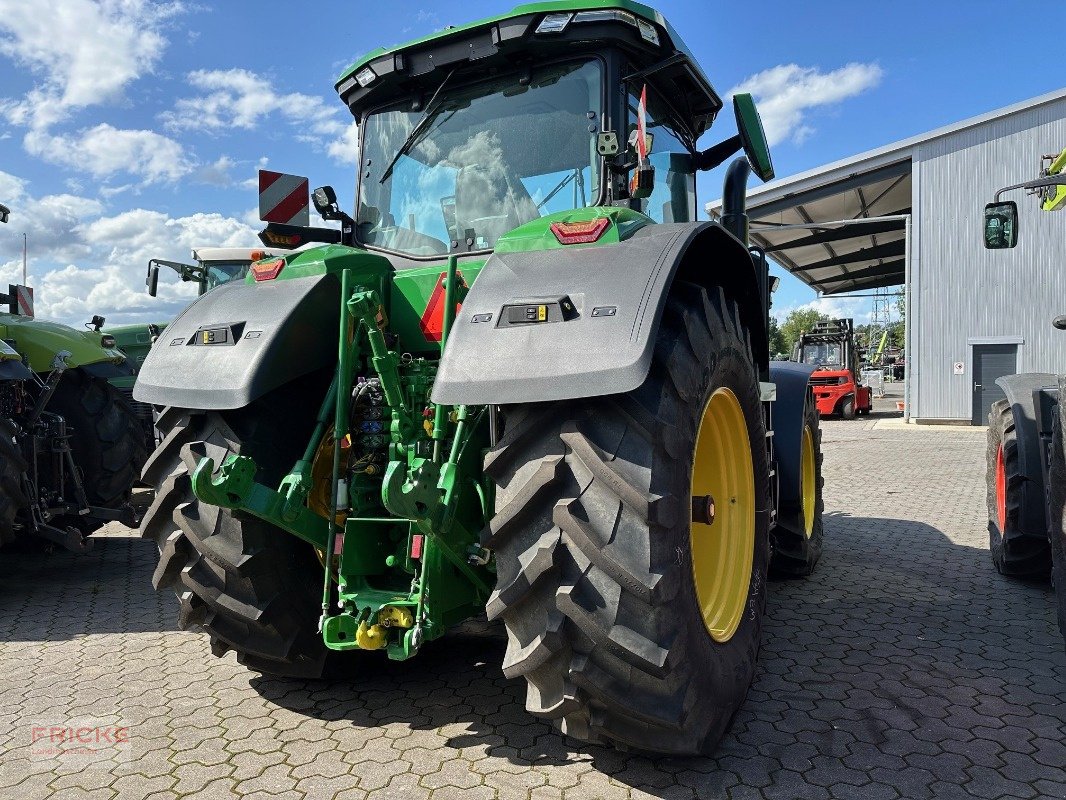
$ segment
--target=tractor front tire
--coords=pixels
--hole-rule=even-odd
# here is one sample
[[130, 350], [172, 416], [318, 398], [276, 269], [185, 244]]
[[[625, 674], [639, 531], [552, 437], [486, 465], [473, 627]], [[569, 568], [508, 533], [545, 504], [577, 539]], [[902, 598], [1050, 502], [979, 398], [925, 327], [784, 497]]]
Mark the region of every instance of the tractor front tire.
[[775, 576], [788, 577], [803, 577], [811, 575], [822, 553], [823, 535], [823, 486], [820, 417], [809, 391], [804, 410], [804, 423], [801, 435], [801, 451], [800, 488], [798, 500], [781, 503], [778, 513], [778, 521], [771, 534], [774, 544], [770, 569]]
[[329, 654], [318, 632], [323, 571], [311, 546], [257, 518], [201, 503], [192, 492], [191, 473], [203, 457], [210, 456], [218, 466], [230, 454], [251, 455], [261, 469], [256, 479], [274, 487], [299, 457], [301, 432], [305, 441], [310, 432], [292, 422], [302, 416], [295, 412], [287, 414], [264, 404], [232, 412], [165, 410], [156, 423], [164, 438], [145, 466], [142, 481], [155, 488], [156, 497], [141, 523], [141, 535], [156, 542], [161, 557], [152, 579], [156, 589], [173, 588], [180, 602], [179, 623], [182, 630], [200, 626], [209, 634], [213, 655], [220, 656], [233, 649], [240, 664], [267, 675], [304, 678], [322, 677]]
[[504, 408], [505, 433], [486, 458], [486, 470], [496, 483], [496, 511], [483, 540], [496, 554], [497, 586], [486, 607], [490, 619], [503, 619], [508, 635], [504, 674], [527, 679], [527, 709], [574, 738], [633, 750], [682, 755], [708, 753], [726, 732], [752, 681], [761, 640], [768, 557], [769, 492], [764, 423], [748, 335], [735, 302], [719, 290], [710, 293], [692, 284], [676, 284], [665, 311], [650, 371], [643, 385], [628, 394]]
[[[63, 416], [67, 425], [74, 462], [80, 471], [84, 490], [90, 505], [115, 509], [129, 502], [133, 486], [148, 455], [141, 425], [129, 404], [108, 381], [92, 376], [78, 368], [66, 371], [46, 408], [50, 412]], [[104, 521], [78, 517], [83, 527], [94, 529], [102, 526]]]
[[1049, 475], [1051, 516], [1051, 544], [1053, 579], [1056, 599], [1058, 623], [1061, 634], [1066, 644], [1066, 449], [1063, 434], [1064, 415], [1066, 408], [1060, 406], [1054, 415], [1053, 422], [1053, 442]]
[[986, 454], [986, 487], [990, 551], [995, 568], [1003, 575], [1026, 577], [1047, 577], [1049, 569], [1050, 559], [1048, 539], [1045, 530], [1032, 533], [1021, 530], [1019, 526], [1024, 498], [1022, 489], [1026, 479], [1021, 473], [1016, 430], [1011, 406], [1005, 399], [994, 402], [990, 410]]
[[27, 466], [15, 437], [16, 427], [12, 421], [5, 418], [0, 418], [0, 546], [12, 542], [18, 534], [16, 518], [19, 512], [28, 506], [29, 500], [24, 487], [24, 473]]

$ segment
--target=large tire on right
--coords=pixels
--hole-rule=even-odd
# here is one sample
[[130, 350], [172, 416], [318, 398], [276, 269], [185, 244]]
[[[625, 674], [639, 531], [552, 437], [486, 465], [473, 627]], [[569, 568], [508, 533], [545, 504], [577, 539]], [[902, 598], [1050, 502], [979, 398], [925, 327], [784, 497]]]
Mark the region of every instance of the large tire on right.
[[1011, 406], [1005, 399], [994, 403], [990, 409], [986, 455], [986, 487], [990, 549], [993, 562], [997, 570], [1004, 575], [1026, 577], [1047, 577], [1050, 565], [1049, 542], [1045, 531], [1025, 532], [1019, 526], [1024, 501], [1023, 488], [1026, 478], [1021, 472], [1016, 430]]
[[[496, 513], [485, 532], [484, 543], [496, 553], [497, 587], [486, 606], [490, 619], [502, 618], [509, 637], [503, 673], [527, 679], [527, 709], [575, 738], [635, 750], [684, 755], [709, 752], [727, 730], [751, 683], [760, 644], [768, 557], [769, 487], [764, 424], [748, 335], [735, 302], [719, 290], [711, 294], [692, 284], [675, 284], [665, 311], [650, 371], [643, 385], [629, 394], [504, 408], [505, 435], [486, 457], [486, 470], [496, 483]], [[746, 445], [722, 452], [732, 461], [716, 475], [733, 470], [749, 494], [715, 498], [717, 528], [694, 524], [693, 471], [713, 462], [694, 458], [706, 424], [717, 430], [711, 403], [726, 390], [735, 396], [728, 425]], [[739, 612], [734, 632], [714, 634], [700, 602], [711, 587], [724, 587]], [[717, 537], [740, 530], [746, 551], [734, 561], [734, 549], [709, 571], [703, 554], [714, 540], [696, 538], [701, 531]]]
[[[804, 410], [804, 421], [801, 448], [810, 448], [809, 456], [801, 450], [801, 487], [797, 501], [782, 502], [778, 512], [778, 520], [771, 534], [774, 545], [770, 569], [775, 576], [802, 577], [811, 575], [821, 556], [823, 540], [823, 485], [820, 416], [809, 390]], [[809, 509], [804, 507], [804, 489], [808, 492]], [[802, 461], [809, 457], [811, 469], [804, 469]]]
[[1063, 430], [1066, 407], [1062, 407], [1061, 403], [1054, 416], [1053, 441], [1049, 475], [1051, 516], [1051, 547], [1053, 568], [1053, 578], [1056, 600], [1059, 629], [1066, 645], [1066, 454]]
[[141, 535], [156, 542], [161, 561], [152, 577], [156, 589], [172, 587], [180, 600], [179, 625], [183, 630], [200, 625], [210, 636], [212, 652], [218, 657], [233, 649], [240, 663], [263, 674], [288, 677], [321, 678], [326, 668], [328, 652], [317, 630], [324, 570], [310, 545], [255, 517], [200, 503], [191, 489], [191, 472], [204, 456], [211, 456], [218, 466], [228, 454], [252, 455], [260, 469], [257, 480], [275, 486], [296, 461], [311, 431], [298, 421], [312, 416], [279, 402], [263, 402], [232, 412], [165, 410], [156, 424], [165, 437], [144, 468], [143, 481], [156, 489], [156, 497], [141, 523]]
[[24, 479], [25, 470], [27, 465], [15, 437], [16, 427], [12, 421], [5, 418], [0, 418], [0, 546], [12, 542], [18, 534], [16, 518], [19, 512], [28, 507], [29, 499], [25, 492]]

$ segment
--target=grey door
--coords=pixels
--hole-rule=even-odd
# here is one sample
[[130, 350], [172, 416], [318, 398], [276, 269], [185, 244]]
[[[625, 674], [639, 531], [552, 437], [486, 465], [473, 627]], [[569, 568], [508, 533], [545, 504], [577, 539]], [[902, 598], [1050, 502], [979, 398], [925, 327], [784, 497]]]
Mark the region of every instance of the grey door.
[[987, 425], [988, 413], [991, 405], [998, 400], [1005, 399], [1005, 393], [995, 382], [997, 378], [1017, 372], [1017, 344], [987, 344], [973, 346], [972, 395], [972, 425]]

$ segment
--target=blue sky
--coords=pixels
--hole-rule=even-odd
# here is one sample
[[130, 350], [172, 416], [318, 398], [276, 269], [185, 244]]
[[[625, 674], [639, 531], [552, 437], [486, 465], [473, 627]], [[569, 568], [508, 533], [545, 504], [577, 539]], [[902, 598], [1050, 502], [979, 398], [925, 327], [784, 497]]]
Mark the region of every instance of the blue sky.
[[[0, 227], [0, 286], [20, 276], [22, 233], [28, 234], [31, 282], [40, 314], [76, 324], [99, 312], [114, 322], [169, 318], [189, 299], [191, 287], [161, 281], [161, 297], [153, 300], [142, 291], [148, 257], [187, 260], [194, 245], [255, 245], [258, 167], [309, 175], [312, 185], [334, 184], [343, 207], [352, 207], [354, 126], [331, 88], [338, 73], [363, 52], [507, 10], [513, 3], [484, 0], [403, 3], [322, 2], [297, 8], [291, 1], [151, 2], [144, 0], [50, 0], [48, 12], [25, 0], [0, 0], [0, 201], [12, 207], [11, 224]], [[746, 3], [664, 0], [657, 6], [683, 36], [721, 94], [740, 87], [754, 92], [771, 135], [777, 175], [788, 175], [1062, 87], [1046, 51], [1046, 31], [1056, 29], [1061, 4], [1048, 2]], [[789, 277], [775, 301], [778, 314], [814, 300], [813, 292]], [[720, 195], [721, 171], [698, 177], [699, 205]], [[820, 300], [823, 310], [863, 316], [869, 301]], [[706, 146], [734, 133], [728, 114], [701, 143]]]

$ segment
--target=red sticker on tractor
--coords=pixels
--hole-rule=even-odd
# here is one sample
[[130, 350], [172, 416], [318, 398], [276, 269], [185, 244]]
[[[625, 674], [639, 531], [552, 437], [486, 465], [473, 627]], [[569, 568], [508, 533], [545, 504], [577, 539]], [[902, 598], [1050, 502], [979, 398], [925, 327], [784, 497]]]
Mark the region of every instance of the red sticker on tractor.
[[[447, 273], [442, 272], [439, 277], [429, 299], [425, 310], [420, 319], [420, 328], [423, 335], [428, 341], [441, 342], [443, 337], [443, 315], [445, 304], [445, 284]], [[461, 273], [456, 272], [458, 286], [467, 287], [462, 278]], [[456, 316], [457, 316], [462, 303], [456, 303]]]

